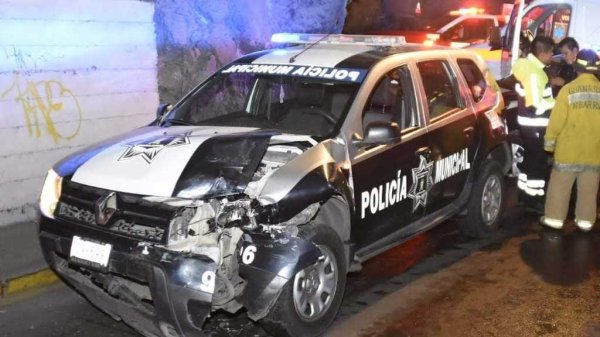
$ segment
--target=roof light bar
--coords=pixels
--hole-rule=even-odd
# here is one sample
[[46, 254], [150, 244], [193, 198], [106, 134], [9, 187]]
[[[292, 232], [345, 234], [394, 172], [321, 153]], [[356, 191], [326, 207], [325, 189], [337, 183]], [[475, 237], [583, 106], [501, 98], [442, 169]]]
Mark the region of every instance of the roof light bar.
[[406, 40], [404, 36], [388, 36], [366, 35], [324, 34], [307, 34], [285, 33], [277, 33], [272, 35], [271, 42], [276, 43], [312, 44], [325, 44], [348, 45], [388, 46], [397, 46], [406, 44]]
[[469, 8], [461, 8], [457, 10], [450, 11], [449, 15], [454, 16], [470, 15], [485, 14], [485, 10], [483, 8], [471, 7]]

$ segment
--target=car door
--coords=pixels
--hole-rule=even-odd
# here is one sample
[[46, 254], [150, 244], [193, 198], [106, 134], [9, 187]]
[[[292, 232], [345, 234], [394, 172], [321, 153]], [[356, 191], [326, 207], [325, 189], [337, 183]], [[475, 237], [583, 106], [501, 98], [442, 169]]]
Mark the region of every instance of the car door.
[[401, 137], [389, 144], [381, 145], [361, 146], [352, 162], [352, 167], [356, 205], [356, 234], [358, 248], [364, 247], [404, 227], [423, 215], [423, 195], [418, 200], [410, 191], [416, 180], [426, 183], [428, 176], [418, 176], [415, 181], [415, 169], [420, 167], [419, 151], [427, 145], [426, 131], [423, 127], [423, 121], [418, 112], [416, 104], [414, 82], [407, 64], [393, 69], [385, 74], [374, 87], [364, 108], [362, 116], [363, 132], [370, 125], [378, 123], [397, 123], [401, 129]]
[[466, 183], [468, 175], [475, 153], [477, 141], [477, 119], [471, 108], [467, 107], [467, 100], [459, 88], [457, 73], [448, 59], [433, 59], [417, 63], [423, 92], [424, 104], [426, 108], [427, 137], [428, 143], [426, 156], [428, 165], [433, 165], [433, 184], [428, 194], [425, 214], [430, 214], [447, 206], [458, 198]]

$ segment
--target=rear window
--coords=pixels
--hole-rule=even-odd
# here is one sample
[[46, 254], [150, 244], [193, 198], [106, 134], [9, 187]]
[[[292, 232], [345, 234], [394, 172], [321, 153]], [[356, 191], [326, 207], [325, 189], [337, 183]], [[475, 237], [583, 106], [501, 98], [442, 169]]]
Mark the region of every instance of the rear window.
[[487, 84], [484, 77], [479, 68], [472, 60], [468, 59], [459, 59], [458, 64], [461, 71], [466, 80], [470, 90], [473, 98], [476, 103], [482, 99], [487, 88]]

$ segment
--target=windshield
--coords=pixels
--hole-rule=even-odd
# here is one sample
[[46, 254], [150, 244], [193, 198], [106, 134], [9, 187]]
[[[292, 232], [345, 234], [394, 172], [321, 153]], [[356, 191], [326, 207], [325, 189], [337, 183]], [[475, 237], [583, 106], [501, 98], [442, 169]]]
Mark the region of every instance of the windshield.
[[427, 28], [433, 31], [438, 31], [446, 25], [457, 18], [455, 17], [457, 16], [448, 14], [446, 15], [436, 16], [430, 20], [428, 25], [424, 27]]
[[364, 70], [334, 68], [272, 65], [247, 65], [235, 64], [221, 70], [175, 106], [163, 122], [168, 125], [181, 124], [198, 125], [248, 127], [276, 130], [284, 133], [301, 134], [322, 137], [331, 135], [341, 124], [365, 74]]

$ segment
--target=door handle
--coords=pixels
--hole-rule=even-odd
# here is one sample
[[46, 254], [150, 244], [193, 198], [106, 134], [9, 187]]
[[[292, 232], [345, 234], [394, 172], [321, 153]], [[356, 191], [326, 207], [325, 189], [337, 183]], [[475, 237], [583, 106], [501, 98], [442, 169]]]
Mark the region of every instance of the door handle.
[[466, 138], [470, 139], [473, 135], [475, 128], [471, 126], [464, 129], [463, 132]]
[[431, 154], [431, 149], [428, 147], [421, 147], [415, 151], [415, 155], [418, 156], [423, 156], [428, 159], [430, 159], [429, 158]]

